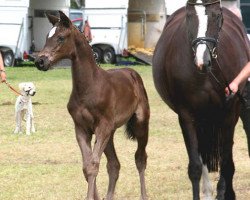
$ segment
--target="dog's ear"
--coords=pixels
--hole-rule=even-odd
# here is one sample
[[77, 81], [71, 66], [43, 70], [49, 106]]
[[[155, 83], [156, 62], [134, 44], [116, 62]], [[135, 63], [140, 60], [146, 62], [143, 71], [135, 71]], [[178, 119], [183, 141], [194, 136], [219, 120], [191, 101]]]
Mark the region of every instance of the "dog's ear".
[[20, 83], [19, 85], [19, 89], [22, 91], [24, 89], [25, 83]]
[[33, 82], [30, 82], [32, 88], [35, 89], [35, 86]]

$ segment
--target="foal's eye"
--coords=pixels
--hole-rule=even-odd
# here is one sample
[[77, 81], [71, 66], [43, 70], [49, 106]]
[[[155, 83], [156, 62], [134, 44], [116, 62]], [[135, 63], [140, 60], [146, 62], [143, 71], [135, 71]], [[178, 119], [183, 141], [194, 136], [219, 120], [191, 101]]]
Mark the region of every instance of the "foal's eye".
[[64, 41], [64, 37], [63, 36], [59, 36], [57, 40], [60, 44], [61, 43]]

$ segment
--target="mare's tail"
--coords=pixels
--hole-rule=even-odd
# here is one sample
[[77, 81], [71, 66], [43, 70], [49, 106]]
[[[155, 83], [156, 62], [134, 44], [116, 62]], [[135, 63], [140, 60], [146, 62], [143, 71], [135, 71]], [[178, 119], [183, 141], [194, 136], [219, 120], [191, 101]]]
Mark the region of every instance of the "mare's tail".
[[250, 136], [249, 134], [247, 138], [248, 146], [248, 152], [250, 158]]
[[208, 125], [203, 125], [203, 128], [199, 127], [198, 129], [199, 151], [201, 153], [202, 161], [203, 159], [203, 164], [206, 164], [208, 168], [209, 172], [217, 172], [219, 168], [219, 164], [221, 159], [222, 147], [223, 146], [222, 141], [222, 129], [217, 126], [214, 126], [210, 124], [206, 124]]

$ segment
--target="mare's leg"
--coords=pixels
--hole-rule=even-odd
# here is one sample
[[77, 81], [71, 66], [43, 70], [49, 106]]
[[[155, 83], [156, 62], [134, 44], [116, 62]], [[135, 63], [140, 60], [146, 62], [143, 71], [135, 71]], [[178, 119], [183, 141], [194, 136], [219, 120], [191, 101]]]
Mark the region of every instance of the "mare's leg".
[[193, 118], [187, 112], [183, 112], [182, 115], [179, 115], [179, 120], [182, 131], [184, 138], [189, 158], [188, 172], [189, 178], [190, 179], [192, 183], [193, 193], [193, 199], [195, 200], [199, 200], [200, 198], [200, 189], [199, 185], [202, 173], [202, 164], [199, 157], [200, 156], [198, 152], [198, 141], [197, 134]]
[[213, 198], [212, 194], [213, 194], [212, 186], [210, 181], [209, 176], [208, 169], [206, 165], [203, 165], [202, 168], [202, 191], [204, 195], [204, 200], [212, 200]]
[[108, 191], [106, 196], [106, 200], [111, 200], [113, 199], [116, 183], [118, 179], [119, 175], [120, 168], [120, 164], [117, 157], [114, 146], [113, 139], [113, 134], [112, 134], [106, 147], [104, 151], [105, 154], [107, 158], [107, 169], [109, 176], [109, 182]]
[[242, 103], [240, 111], [240, 117], [243, 123], [243, 127], [245, 131], [247, 138], [248, 150], [249, 156], [250, 158], [250, 81], [247, 81], [243, 92], [243, 96], [246, 101], [244, 105]]
[[[244, 128], [247, 138], [248, 150], [249, 156], [250, 158], [250, 99], [248, 99], [248, 104], [249, 104], [247, 108], [246, 105], [242, 105], [240, 115], [241, 121], [242, 119], [243, 127]], [[250, 83], [248, 83], [249, 84], [250, 86]]]
[[232, 181], [233, 181], [233, 177], [235, 169], [232, 156], [233, 138], [233, 129], [232, 127], [231, 131], [226, 131], [224, 135], [223, 146], [222, 155], [222, 159], [220, 169], [221, 167], [220, 174], [220, 179], [217, 186], [217, 195], [216, 199], [221, 200], [235, 200], [235, 193], [234, 193]]
[[[89, 177], [94, 173], [91, 164], [92, 156], [92, 152], [91, 145], [92, 135], [87, 133], [84, 131], [83, 131], [81, 127], [75, 126], [76, 138], [82, 154], [83, 166], [83, 173], [87, 182], [89, 183]], [[88, 183], [88, 189], [87, 200], [94, 200], [92, 199], [98, 200], [99, 198], [98, 193], [96, 188], [96, 184], [95, 181], [91, 187]], [[94, 191], [90, 193], [90, 188], [94, 188]]]

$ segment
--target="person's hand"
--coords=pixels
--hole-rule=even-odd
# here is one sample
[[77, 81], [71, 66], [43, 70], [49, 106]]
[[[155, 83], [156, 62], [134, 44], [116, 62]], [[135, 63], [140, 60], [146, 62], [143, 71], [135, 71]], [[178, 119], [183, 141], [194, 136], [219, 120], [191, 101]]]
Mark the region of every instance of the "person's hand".
[[[234, 82], [231, 82], [229, 85], [230, 88], [233, 94], [234, 93], [235, 94], [238, 90], [238, 84]], [[225, 91], [226, 96], [229, 96], [230, 94], [229, 88], [227, 87], [226, 86]]]
[[1, 77], [1, 82], [6, 82], [6, 75], [5, 71], [1, 71], [0, 73]]

